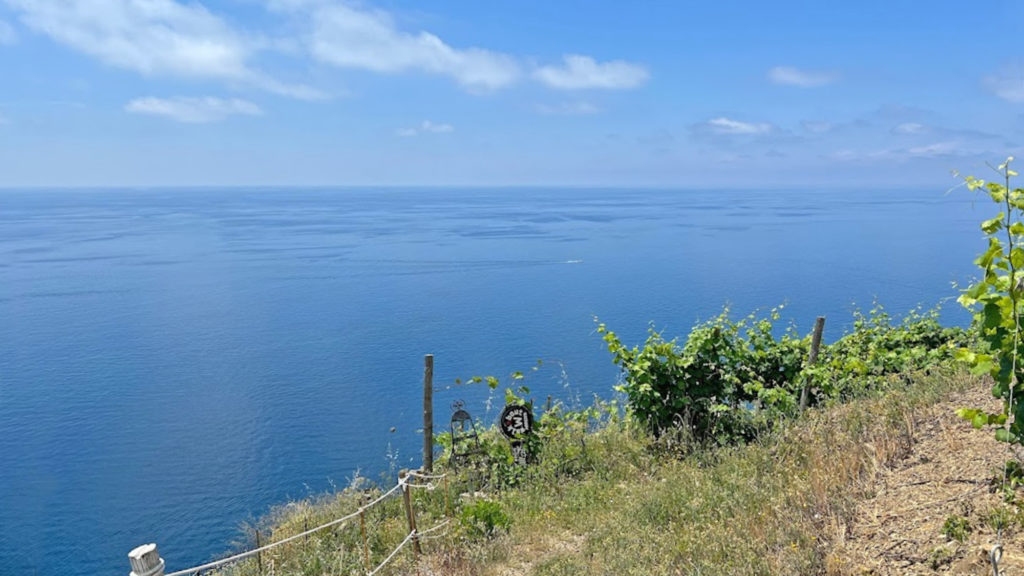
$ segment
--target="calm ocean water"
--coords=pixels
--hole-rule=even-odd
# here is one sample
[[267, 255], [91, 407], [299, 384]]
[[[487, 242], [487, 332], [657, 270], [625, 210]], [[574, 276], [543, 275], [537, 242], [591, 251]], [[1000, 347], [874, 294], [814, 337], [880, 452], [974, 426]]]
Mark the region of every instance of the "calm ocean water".
[[[649, 322], [683, 336], [695, 321], [715, 315], [726, 302], [739, 314], [786, 303], [785, 316], [807, 332], [817, 314], [827, 315], [826, 339], [839, 337], [856, 303], [867, 309], [875, 296], [894, 314], [956, 295], [950, 282], [970, 280], [973, 259], [984, 246], [976, 223], [990, 212], [964, 191], [685, 191], [545, 189], [188, 190], [0, 191], [0, 574], [128, 574], [127, 552], [136, 545], [156, 540], [172, 571], [222, 554], [240, 534], [238, 524], [266, 512], [271, 505], [346, 484], [357, 471], [373, 479], [395, 467], [418, 466], [423, 353], [436, 354], [436, 428], [446, 429], [450, 402], [459, 398], [484, 422], [497, 417], [484, 389], [451, 385], [455, 378], [524, 370], [542, 358], [548, 361], [531, 382], [536, 399], [608, 396], [617, 374], [594, 328], [594, 314], [629, 341], [640, 342]], [[948, 302], [943, 317], [953, 324], [967, 321], [955, 302]]]

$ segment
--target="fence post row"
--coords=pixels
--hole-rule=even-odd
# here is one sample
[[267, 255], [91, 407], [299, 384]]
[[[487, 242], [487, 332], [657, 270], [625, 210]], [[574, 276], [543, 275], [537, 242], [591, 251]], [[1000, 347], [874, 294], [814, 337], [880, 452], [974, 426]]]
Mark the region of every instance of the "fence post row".
[[128, 555], [132, 569], [129, 576], [164, 576], [165, 570], [165, 562], [159, 555], [156, 543], [150, 543], [134, 548]]
[[[825, 316], [819, 316], [816, 320], [813, 333], [811, 347], [808, 359], [808, 366], [813, 366], [817, 361], [825, 320]], [[800, 398], [800, 410], [802, 411], [806, 408], [809, 401], [809, 391], [811, 382], [810, 379], [805, 377], [805, 381]]]
[[432, 394], [433, 362], [434, 358], [432, 354], [427, 354], [424, 358], [423, 406], [423, 433], [424, 437], [423, 454], [423, 471], [427, 474], [431, 474], [433, 470], [433, 409]]

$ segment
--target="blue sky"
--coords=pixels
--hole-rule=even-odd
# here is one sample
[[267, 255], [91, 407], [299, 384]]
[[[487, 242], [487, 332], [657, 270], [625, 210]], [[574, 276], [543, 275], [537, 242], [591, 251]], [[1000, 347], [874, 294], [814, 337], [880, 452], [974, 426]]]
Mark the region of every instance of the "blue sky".
[[757, 2], [451, 1], [233, 0], [0, 0], [0, 186], [325, 185], [533, 185], [723, 187], [945, 186], [951, 169], [983, 175], [985, 162], [1024, 155], [1024, 53], [1024, 3], [1015, 1]]

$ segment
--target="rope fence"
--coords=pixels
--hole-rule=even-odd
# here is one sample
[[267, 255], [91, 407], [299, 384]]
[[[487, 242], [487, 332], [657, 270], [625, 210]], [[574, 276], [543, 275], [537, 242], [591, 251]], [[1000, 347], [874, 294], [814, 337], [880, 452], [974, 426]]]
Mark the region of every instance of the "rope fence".
[[405, 537], [376, 568], [367, 571], [367, 576], [374, 576], [390, 562], [406, 544], [413, 541], [417, 558], [420, 552], [419, 541], [424, 535], [429, 539], [441, 537], [445, 533], [433, 534], [450, 524], [450, 517], [425, 531], [417, 531], [413, 513], [410, 488], [421, 488], [431, 492], [438, 487], [435, 483], [417, 484], [410, 479], [435, 480], [444, 480], [446, 514], [450, 514], [447, 473], [436, 475], [411, 471], [401, 476], [394, 486], [371, 501], [349, 514], [280, 540], [238, 554], [190, 568], [164, 574], [165, 561], [159, 555], [156, 544], [147, 544], [136, 548], [129, 553], [132, 569], [131, 576], [194, 576], [206, 571], [216, 569], [252, 557], [323, 530], [345, 524], [354, 519], [359, 518], [363, 537], [364, 555], [368, 569], [369, 563], [369, 550], [365, 536], [365, 513], [374, 507], [401, 491], [405, 499], [406, 514], [410, 520], [410, 530]]
[[416, 531], [414, 530], [409, 532], [403, 541], [386, 557], [382, 563], [378, 565], [375, 569], [368, 573], [367, 576], [373, 576], [386, 566], [405, 545], [416, 537]]
[[368, 572], [367, 576], [373, 576], [383, 569], [407, 543], [415, 539], [423, 540], [424, 539], [432, 539], [442, 537], [445, 533], [428, 536], [426, 536], [441, 529], [449, 524], [450, 519], [446, 519], [433, 527], [427, 530], [421, 532], [414, 530], [409, 532], [405, 539], [373, 570]]

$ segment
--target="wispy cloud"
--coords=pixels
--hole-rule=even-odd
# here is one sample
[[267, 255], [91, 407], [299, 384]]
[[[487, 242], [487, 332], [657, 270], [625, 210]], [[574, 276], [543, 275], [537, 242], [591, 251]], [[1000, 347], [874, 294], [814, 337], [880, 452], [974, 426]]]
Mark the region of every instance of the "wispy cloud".
[[998, 74], [989, 76], [983, 80], [988, 89], [994, 93], [997, 97], [1012, 103], [1024, 103], [1024, 67], [1018, 67], [1014, 69], [1007, 69]]
[[817, 87], [826, 85], [835, 81], [839, 78], [834, 72], [803, 70], [789, 66], [778, 66], [771, 68], [768, 72], [768, 77], [770, 81], [776, 84], [794, 86], [806, 88]]
[[998, 135], [977, 130], [956, 128], [918, 122], [904, 122], [893, 127], [891, 133], [903, 136], [910, 136], [914, 137], [925, 136], [936, 138], [952, 139], [959, 141], [982, 141], [1000, 139]]
[[736, 136], [759, 135], [768, 134], [774, 130], [773, 125], [768, 123], [753, 123], [740, 121], [724, 117], [717, 117], [693, 126], [694, 131], [700, 133], [727, 136]]
[[573, 116], [598, 114], [601, 111], [599, 107], [587, 101], [573, 101], [569, 102], [563, 102], [556, 104], [538, 104], [536, 108], [539, 113], [547, 115]]
[[907, 156], [923, 158], [953, 156], [964, 156], [976, 154], [978, 151], [959, 142], [951, 141], [937, 142], [922, 146], [912, 147], [906, 150]]
[[144, 114], [160, 116], [184, 123], [207, 123], [219, 121], [233, 115], [260, 116], [263, 112], [257, 105], [245, 100], [237, 99], [223, 99], [211, 97], [199, 98], [176, 98], [166, 99], [151, 97], [133, 99], [125, 106], [125, 110], [131, 113]]
[[240, 32], [198, 3], [183, 4], [172, 0], [108, 0], [101, 2], [90, 0], [2, 0], [19, 13], [23, 22], [31, 29], [73, 49], [95, 58], [108, 65], [133, 71], [146, 76], [170, 76], [212, 79], [244, 84], [275, 93], [298, 98], [316, 98], [324, 95], [311, 88], [283, 83], [250, 66], [249, 60], [260, 46], [259, 42]]
[[988, 154], [984, 149], [959, 141], [940, 141], [918, 146], [895, 148], [879, 148], [872, 150], [865, 150], [841, 149], [831, 153], [827, 156], [834, 160], [844, 162], [903, 162], [922, 159], [947, 158], [971, 158]]
[[389, 13], [335, 2], [301, 2], [280, 0], [272, 5], [305, 20], [312, 30], [308, 37], [308, 48], [313, 57], [321, 62], [342, 68], [358, 69], [391, 74], [413, 71], [450, 77], [466, 89], [477, 91], [495, 90], [516, 82], [521, 74], [520, 64], [511, 56], [478, 48], [454, 48], [435, 35], [425, 31], [409, 32], [400, 30]]
[[0, 20], [0, 45], [11, 45], [16, 43], [18, 39], [15, 29], [8, 23], [3, 20]]
[[592, 89], [629, 89], [638, 87], [647, 81], [650, 75], [646, 68], [640, 65], [621, 60], [617, 60], [600, 63], [588, 56], [571, 54], [563, 56], [563, 64], [559, 66], [543, 66], [534, 71], [534, 78], [552, 88], [563, 90]]
[[[532, 73], [537, 80], [556, 89], [623, 89], [637, 87], [650, 77], [645, 67], [620, 60], [599, 63], [587, 55], [565, 55], [562, 65], [536, 67], [523, 58], [479, 47], [455, 47], [429, 31], [403, 28], [389, 12], [346, 0], [262, 0], [270, 18], [244, 21], [249, 27], [259, 22], [262, 29], [249, 30], [208, 9], [202, 2], [185, 0], [0, 0], [12, 9], [28, 29], [112, 67], [133, 71], [147, 77], [174, 77], [222, 81], [231, 88], [248, 87], [299, 99], [323, 99], [328, 95], [307, 85], [282, 81], [259, 67], [260, 57], [269, 51], [303, 63], [297, 70], [313, 64], [385, 74], [421, 73], [448, 77], [469, 92], [489, 92], [512, 85]], [[0, 20], [0, 44], [16, 40], [14, 28]], [[279, 30], [288, 30], [288, 36], [274, 36]]]
[[929, 127], [923, 124], [914, 122], [906, 122], [895, 126], [892, 130], [893, 134], [908, 135], [918, 135], [930, 133]]
[[436, 123], [429, 120], [425, 120], [415, 127], [402, 128], [396, 131], [396, 135], [404, 137], [411, 137], [426, 133], [450, 133], [454, 131], [454, 126], [444, 123]]

